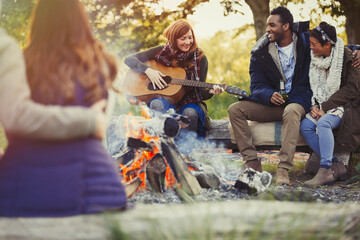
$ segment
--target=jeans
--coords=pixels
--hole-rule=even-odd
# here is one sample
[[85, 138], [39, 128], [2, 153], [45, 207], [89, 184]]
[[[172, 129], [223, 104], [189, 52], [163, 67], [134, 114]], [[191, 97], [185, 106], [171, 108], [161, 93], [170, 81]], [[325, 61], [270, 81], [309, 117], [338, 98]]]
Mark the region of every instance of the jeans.
[[300, 130], [302, 135], [304, 139], [310, 147], [320, 158], [320, 167], [327, 169], [331, 167], [333, 157], [334, 147], [334, 136], [332, 130], [339, 127], [341, 122], [341, 117], [329, 114], [326, 114], [318, 120], [317, 125], [314, 122], [307, 118], [303, 119], [300, 125]]
[[[197, 132], [201, 137], [205, 137], [206, 135], [206, 131], [204, 127], [205, 120], [205, 116], [206, 117], [204, 112], [199, 105], [195, 104], [186, 104], [180, 109], [179, 113], [189, 118], [190, 122], [189, 127], [180, 130], [184, 132], [191, 131]], [[164, 113], [171, 108], [176, 109], [175, 105], [171, 104], [163, 98], [159, 97], [151, 100], [148, 105], [150, 109], [152, 109], [160, 113]]]

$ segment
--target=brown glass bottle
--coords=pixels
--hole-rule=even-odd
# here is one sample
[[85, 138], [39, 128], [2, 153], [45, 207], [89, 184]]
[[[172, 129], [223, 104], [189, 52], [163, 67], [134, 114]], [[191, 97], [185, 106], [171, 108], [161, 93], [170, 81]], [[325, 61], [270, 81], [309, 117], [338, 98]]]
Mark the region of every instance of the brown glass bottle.
[[283, 79], [280, 79], [280, 89], [279, 93], [280, 93], [282, 97], [285, 102], [284, 103], [279, 106], [281, 106], [285, 107], [287, 104], [287, 97], [285, 89], [285, 85]]

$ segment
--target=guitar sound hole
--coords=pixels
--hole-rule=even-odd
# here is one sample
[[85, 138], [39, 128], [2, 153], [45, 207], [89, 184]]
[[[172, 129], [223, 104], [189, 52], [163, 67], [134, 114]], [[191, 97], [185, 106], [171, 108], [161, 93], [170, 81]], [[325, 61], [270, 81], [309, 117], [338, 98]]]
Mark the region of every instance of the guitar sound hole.
[[148, 85], [148, 90], [153, 91], [163, 90], [169, 87], [169, 83], [171, 82], [171, 78], [170, 76], [167, 76], [163, 77], [163, 78], [168, 85], [166, 86], [162, 89], [159, 89], [156, 85], [155, 87], [154, 89], [152, 82], [151, 84], [151, 81]]

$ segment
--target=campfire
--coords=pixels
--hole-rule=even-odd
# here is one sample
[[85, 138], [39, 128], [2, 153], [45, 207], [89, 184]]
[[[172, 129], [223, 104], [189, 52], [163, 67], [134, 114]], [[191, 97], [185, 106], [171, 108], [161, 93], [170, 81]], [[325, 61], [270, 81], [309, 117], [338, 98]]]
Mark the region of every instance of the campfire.
[[118, 166], [119, 174], [122, 176], [128, 197], [138, 189], [148, 188], [156, 192], [163, 192], [168, 188], [175, 188], [183, 190], [187, 195], [196, 195], [200, 193], [201, 187], [195, 176], [190, 171], [195, 169], [187, 165], [185, 157], [180, 152], [175, 144], [174, 139], [182, 126], [186, 126], [189, 122], [187, 118], [170, 111], [165, 114], [157, 114], [153, 113], [143, 105], [142, 117], [127, 115], [120, 116], [117, 120], [117, 126], [122, 126], [126, 130], [124, 134], [124, 141], [113, 156]]
[[163, 193], [169, 188], [175, 189], [178, 194], [183, 196], [189, 196], [198, 195], [202, 188], [219, 188], [221, 179], [211, 167], [203, 165], [182, 154], [179, 150], [174, 140], [181, 128], [186, 127], [189, 122], [187, 118], [172, 111], [162, 114], [153, 112], [144, 105], [142, 107], [142, 116], [122, 115], [113, 120], [107, 135], [116, 136], [108, 140], [108, 150], [116, 162], [120, 174], [128, 197], [129, 197], [135, 192], [144, 189], [149, 189], [154, 192]]

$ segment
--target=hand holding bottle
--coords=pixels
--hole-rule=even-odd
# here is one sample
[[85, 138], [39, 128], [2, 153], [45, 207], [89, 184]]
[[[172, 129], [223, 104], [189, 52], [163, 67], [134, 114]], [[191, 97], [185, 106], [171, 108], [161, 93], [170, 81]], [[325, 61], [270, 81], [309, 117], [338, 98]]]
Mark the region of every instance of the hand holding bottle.
[[270, 100], [271, 103], [277, 106], [281, 106], [281, 105], [286, 103], [286, 101], [284, 100], [282, 95], [278, 92], [274, 92], [271, 97]]
[[280, 106], [286, 106], [287, 102], [287, 97], [284, 85], [284, 82], [281, 78], [280, 81], [280, 88], [279, 92], [274, 92], [272, 96], [271, 97], [270, 102], [275, 105]]
[[280, 90], [279, 92], [282, 97], [283, 101], [284, 102], [280, 104], [280, 106], [284, 106], [285, 107], [287, 103], [287, 97], [288, 97], [286, 93], [285, 87], [283, 79], [280, 79]]

